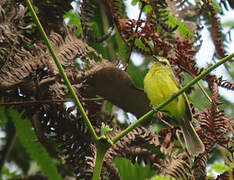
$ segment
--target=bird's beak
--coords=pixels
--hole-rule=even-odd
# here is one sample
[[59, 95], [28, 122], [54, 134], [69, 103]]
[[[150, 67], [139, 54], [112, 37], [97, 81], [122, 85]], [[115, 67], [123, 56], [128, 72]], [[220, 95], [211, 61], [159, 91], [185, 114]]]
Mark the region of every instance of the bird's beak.
[[156, 62], [160, 62], [158, 58], [158, 56], [154, 55], [153, 56], [153, 61]]

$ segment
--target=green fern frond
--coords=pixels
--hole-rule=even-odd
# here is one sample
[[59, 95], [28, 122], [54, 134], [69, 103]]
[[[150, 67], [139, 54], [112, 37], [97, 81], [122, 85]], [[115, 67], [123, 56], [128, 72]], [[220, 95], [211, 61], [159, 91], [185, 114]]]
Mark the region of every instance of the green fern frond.
[[168, 16], [168, 20], [166, 22], [167, 26], [168, 24], [169, 26], [174, 28], [174, 27], [178, 26], [177, 29], [180, 34], [184, 37], [188, 37], [187, 36], [191, 39], [193, 39], [194, 35], [193, 37], [193, 34], [188, 27], [173, 15], [169, 15], [171, 16]]
[[212, 3], [216, 13], [219, 14], [223, 11], [222, 10], [221, 7], [220, 7], [218, 2], [215, 0], [211, 0]]
[[29, 120], [25, 118], [21, 118], [23, 113], [20, 113], [13, 109], [9, 109], [9, 114], [13, 121], [16, 128], [16, 130], [18, 137], [28, 153], [32, 160], [36, 161], [41, 170], [43, 174], [49, 178], [49, 180], [62, 180], [61, 176], [59, 174], [55, 165], [53, 161], [47, 152], [44, 148], [40, 143], [35, 141], [37, 139], [35, 134], [32, 128], [32, 126]]

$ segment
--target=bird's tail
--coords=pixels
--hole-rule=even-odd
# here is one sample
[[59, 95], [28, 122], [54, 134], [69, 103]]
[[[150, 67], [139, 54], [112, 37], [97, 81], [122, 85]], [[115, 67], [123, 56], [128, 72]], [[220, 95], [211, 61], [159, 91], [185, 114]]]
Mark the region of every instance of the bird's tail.
[[188, 121], [180, 128], [182, 128], [183, 136], [184, 134], [185, 143], [189, 153], [194, 156], [196, 156], [201, 153], [205, 151], [204, 145], [196, 132], [190, 121]]

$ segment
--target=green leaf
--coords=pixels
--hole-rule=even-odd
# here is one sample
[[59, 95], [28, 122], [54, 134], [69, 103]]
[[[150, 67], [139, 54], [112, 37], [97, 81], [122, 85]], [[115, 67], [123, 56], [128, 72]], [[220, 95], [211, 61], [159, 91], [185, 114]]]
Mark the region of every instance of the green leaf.
[[212, 3], [216, 13], [218, 14], [222, 12], [222, 11], [221, 7], [220, 7], [218, 2], [215, 0], [211, 0]]
[[0, 127], [1, 127], [7, 122], [8, 118], [6, 116], [5, 110], [4, 106], [0, 106]]
[[147, 14], [152, 11], [152, 7], [150, 5], [146, 5], [144, 8], [144, 12]]
[[215, 176], [215, 174], [219, 173], [220, 174], [228, 170], [228, 166], [224, 165], [226, 164], [220, 163], [215, 163], [212, 165], [211, 166], [208, 170], [208, 177], [214, 178]]
[[191, 39], [193, 39], [193, 34], [188, 27], [173, 15], [169, 15], [171, 16], [168, 16], [168, 20], [166, 21], [166, 25], [167, 24], [172, 27], [174, 28], [177, 24], [178, 27], [177, 30], [181, 35], [185, 37], [187, 36]]
[[[97, 43], [93, 44], [93, 48], [99, 53], [102, 54], [103, 57], [108, 59], [109, 58], [108, 53], [108, 49], [105, 44], [104, 42], [100, 43]], [[96, 22], [93, 22], [89, 24], [92, 24], [93, 32], [92, 32], [95, 37], [101, 37], [103, 32], [103, 28], [102, 30], [103, 27], [99, 27], [101, 26]]]
[[108, 113], [111, 112], [112, 108], [113, 108], [113, 104], [109, 101], [106, 101], [105, 108], [105, 109]]
[[63, 17], [64, 19], [68, 18], [69, 19], [68, 24], [72, 25], [76, 25], [77, 26], [76, 33], [77, 36], [80, 36], [82, 32], [82, 28], [81, 24], [80, 19], [77, 13], [75, 13], [71, 10], [67, 12]]
[[9, 114], [13, 121], [16, 128], [16, 130], [18, 137], [28, 153], [32, 160], [34, 160], [38, 165], [43, 174], [49, 178], [51, 180], [62, 180], [61, 176], [60, 176], [54, 163], [50, 157], [48, 153], [40, 143], [35, 141], [37, 139], [32, 127], [32, 126], [29, 120], [25, 118], [22, 118], [22, 113], [20, 113], [13, 109], [9, 109]]
[[128, 57], [129, 52], [129, 48], [123, 40], [122, 37], [121, 37], [119, 32], [117, 28], [115, 26], [115, 30], [116, 34], [115, 37], [118, 48], [118, 54], [119, 54], [122, 61], [122, 62], [126, 62]]
[[155, 173], [150, 167], [149, 165], [144, 166], [146, 165], [139, 164], [137, 163], [133, 165], [130, 160], [124, 158], [120, 158], [119, 157], [115, 158], [114, 162], [119, 171], [120, 175], [122, 180], [144, 180], [147, 178], [148, 178], [152, 177]]
[[233, 28], [234, 28], [234, 20], [229, 20], [225, 21], [223, 24], [222, 22], [222, 27]]
[[138, 3], [138, 0], [132, 0], [131, 4], [134, 6]]
[[106, 124], [102, 122], [101, 131], [101, 136], [106, 137], [106, 135], [109, 133], [107, 132], [111, 132], [113, 129], [108, 126], [109, 125], [104, 125]]
[[159, 176], [157, 175], [153, 177], [149, 180], [175, 180], [175, 178], [166, 176], [160, 176], [162, 175]]
[[[140, 39], [136, 39], [135, 41], [135, 45], [136, 45], [143, 49], [147, 51], [149, 51], [149, 48], [145, 46], [145, 45]], [[149, 43], [148, 42], [148, 44], [149, 44]]]
[[0, 174], [0, 180], [5, 179], [15, 179], [20, 178], [20, 175], [13, 171], [12, 173], [9, 168], [5, 166], [3, 166], [1, 171]]
[[212, 165], [211, 168], [217, 172], [220, 173], [222, 173], [228, 169], [228, 168], [229, 167], [224, 164], [220, 163], [216, 163]]
[[136, 88], [137, 88], [143, 89], [144, 88], [143, 81], [145, 76], [147, 72], [147, 70], [143, 69], [145, 70], [143, 70], [136, 66], [130, 61], [127, 71], [127, 72], [130, 76], [133, 81], [134, 84]]

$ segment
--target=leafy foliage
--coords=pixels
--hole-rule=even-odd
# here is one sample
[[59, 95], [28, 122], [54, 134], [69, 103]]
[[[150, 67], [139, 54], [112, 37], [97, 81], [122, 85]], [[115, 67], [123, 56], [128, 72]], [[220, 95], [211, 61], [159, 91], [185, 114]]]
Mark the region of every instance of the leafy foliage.
[[224, 164], [220, 163], [215, 163], [214, 165], [213, 163], [208, 171], [208, 176], [214, 178], [214, 172], [218, 173], [222, 173], [226, 171], [227, 171], [228, 167]]
[[122, 179], [125, 180], [133, 179], [144, 180], [148, 178], [153, 177], [151, 176], [155, 174], [154, 173], [151, 169], [149, 165], [145, 166], [142, 165], [137, 163], [134, 165], [132, 165], [131, 161], [127, 160], [128, 159], [119, 158], [115, 158], [115, 163], [117, 167], [118, 168]]
[[20, 177], [20, 175], [15, 172], [10, 172], [10, 169], [5, 166], [2, 168], [2, 170], [0, 175], [0, 179], [2, 180], [4, 176], [5, 177], [6, 177], [10, 179], [15, 179]]
[[171, 177], [159, 176], [155, 176], [150, 179], [152, 180], [173, 180], [175, 179]]

